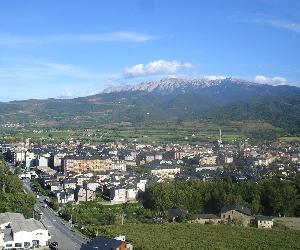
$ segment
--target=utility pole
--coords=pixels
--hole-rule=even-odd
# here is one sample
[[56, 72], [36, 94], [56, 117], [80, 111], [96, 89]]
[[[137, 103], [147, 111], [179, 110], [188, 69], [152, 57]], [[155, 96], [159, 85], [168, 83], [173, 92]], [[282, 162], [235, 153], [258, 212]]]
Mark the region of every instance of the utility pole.
[[5, 194], [6, 185], [5, 183], [5, 179], [3, 179], [3, 185], [2, 190]]
[[123, 226], [124, 222], [124, 213], [122, 213], [121, 218], [121, 223]]

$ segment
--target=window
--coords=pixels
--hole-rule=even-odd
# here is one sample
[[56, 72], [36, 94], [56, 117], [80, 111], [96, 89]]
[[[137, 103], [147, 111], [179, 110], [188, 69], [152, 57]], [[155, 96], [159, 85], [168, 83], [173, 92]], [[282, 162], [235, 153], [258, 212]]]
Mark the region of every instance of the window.
[[26, 248], [30, 247], [30, 242], [24, 242], [24, 247]]
[[15, 243], [15, 247], [22, 247], [22, 243]]
[[12, 244], [6, 244], [6, 247], [12, 247]]

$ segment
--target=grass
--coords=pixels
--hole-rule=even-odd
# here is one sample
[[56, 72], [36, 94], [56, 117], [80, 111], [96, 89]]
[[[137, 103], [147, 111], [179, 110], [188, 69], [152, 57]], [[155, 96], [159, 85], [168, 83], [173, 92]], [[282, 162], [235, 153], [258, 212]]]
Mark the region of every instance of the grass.
[[151, 224], [130, 224], [111, 226], [105, 226], [98, 229], [99, 236], [101, 236], [101, 232], [106, 236], [110, 236], [125, 235], [127, 240], [133, 243], [135, 247], [140, 247], [144, 250], [151, 249], [300, 249], [300, 231], [293, 230], [271, 229], [262, 229], [238, 227], [234, 227], [223, 225], [213, 226], [215, 225], [205, 225], [182, 223], [172, 223], [163, 225]]

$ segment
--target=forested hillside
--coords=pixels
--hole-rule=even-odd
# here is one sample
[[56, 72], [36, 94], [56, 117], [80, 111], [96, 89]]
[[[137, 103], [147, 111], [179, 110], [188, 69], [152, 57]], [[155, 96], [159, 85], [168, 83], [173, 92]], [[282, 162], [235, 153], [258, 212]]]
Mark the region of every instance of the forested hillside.
[[25, 217], [29, 218], [33, 216], [34, 207], [35, 201], [35, 194], [25, 194], [23, 190], [22, 182], [18, 178], [17, 176], [12, 173], [6, 165], [1, 154], [0, 155], [0, 188], [1, 186], [0, 193], [0, 213], [5, 212], [12, 212], [23, 213]]
[[74, 127], [96, 127], [100, 125], [117, 124], [130, 124], [134, 126], [149, 125], [160, 123], [169, 123], [178, 124], [182, 121], [209, 121], [216, 124], [229, 123], [233, 121], [243, 121], [252, 120], [265, 122], [288, 133], [298, 133], [300, 129], [300, 89], [292, 86], [275, 86], [258, 84], [229, 78], [224, 80], [212, 81], [192, 81], [171, 79], [137, 85], [130, 87], [110, 90], [97, 95], [72, 99], [57, 99], [37, 100], [15, 101], [7, 103], [0, 103], [0, 124], [9, 122], [20, 123], [26, 126], [41, 126], [69, 128]]

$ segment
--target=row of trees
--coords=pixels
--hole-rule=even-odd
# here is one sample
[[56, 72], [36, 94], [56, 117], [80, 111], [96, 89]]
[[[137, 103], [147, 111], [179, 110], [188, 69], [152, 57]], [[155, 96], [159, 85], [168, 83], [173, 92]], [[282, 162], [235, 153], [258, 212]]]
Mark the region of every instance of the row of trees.
[[300, 176], [296, 176], [293, 180], [284, 181], [277, 179], [266, 180], [259, 183], [234, 183], [230, 178], [210, 181], [193, 180], [187, 181], [176, 180], [168, 183], [154, 183], [148, 188], [141, 198], [145, 207], [165, 214], [169, 208], [181, 208], [188, 211], [190, 214], [209, 213], [219, 214], [222, 207], [226, 205], [238, 203], [246, 206], [250, 208], [253, 214], [262, 214], [276, 216], [300, 216]]
[[29, 218], [33, 215], [35, 200], [35, 194], [28, 194], [24, 193], [23, 188], [22, 182], [18, 178], [17, 176], [10, 171], [8, 166], [6, 165], [4, 159], [0, 153], [0, 212], [14, 212], [23, 213], [25, 217]]
[[83, 202], [73, 207], [72, 204], [66, 204], [68, 205], [59, 211], [59, 212], [64, 219], [68, 220], [72, 220], [72, 222], [82, 226], [91, 225], [107, 225], [127, 223], [138, 223], [140, 222], [145, 223], [152, 222], [153, 214], [152, 210], [143, 208], [142, 204], [126, 204], [110, 206], [105, 206], [100, 204], [96, 202]]

